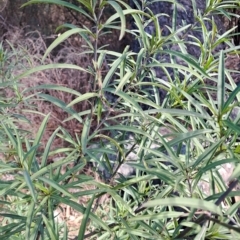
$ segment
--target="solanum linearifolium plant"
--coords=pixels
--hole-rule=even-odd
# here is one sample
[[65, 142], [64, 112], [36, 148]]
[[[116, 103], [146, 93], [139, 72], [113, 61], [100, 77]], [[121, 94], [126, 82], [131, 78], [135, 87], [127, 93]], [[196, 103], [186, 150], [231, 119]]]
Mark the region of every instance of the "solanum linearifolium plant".
[[[52, 96], [40, 93], [38, 97], [50, 102], [63, 109], [70, 115], [65, 121], [75, 119], [84, 125], [82, 131], [78, 136], [71, 136], [67, 130], [60, 127], [55, 130], [44, 148], [44, 152], [37, 156], [39, 146], [48, 121], [49, 115], [45, 117], [34, 140], [27, 139], [12, 121], [1, 121], [1, 130], [14, 153], [12, 162], [1, 162], [1, 173], [10, 173], [14, 178], [9, 181], [2, 181], [0, 185], [1, 202], [3, 209], [0, 214], [4, 220], [0, 232], [2, 239], [68, 239], [68, 225], [58, 223], [56, 212], [62, 204], [68, 205], [75, 211], [82, 213], [82, 218], [77, 239], [108, 239], [112, 238], [131, 239], [222, 239], [239, 238], [238, 202], [233, 204], [232, 199], [240, 193], [236, 189], [239, 167], [232, 173], [233, 185], [229, 186], [221, 172], [223, 163], [238, 166], [239, 158], [238, 142], [239, 126], [239, 115], [233, 117], [234, 110], [238, 107], [239, 89], [231, 76], [231, 71], [224, 66], [227, 53], [233, 53], [239, 48], [233, 46], [227, 36], [234, 30], [229, 30], [228, 34], [218, 35], [215, 24], [211, 34], [204, 35], [203, 42], [194, 41], [201, 51], [200, 57], [189, 56], [186, 51], [187, 43], [178, 37], [188, 28], [184, 25], [178, 30], [174, 21], [169, 36], [162, 36], [158, 19], [148, 7], [148, 1], [143, 1], [133, 10], [125, 1], [87, 1], [33, 0], [27, 2], [24, 6], [35, 3], [57, 4], [83, 14], [94, 27], [90, 29], [86, 26], [80, 27], [65, 23], [57, 29], [68, 28], [48, 48], [42, 59], [43, 65], [29, 70], [13, 78], [14, 82], [33, 73], [54, 68], [68, 68], [88, 72], [90, 76], [91, 91], [81, 95], [76, 90], [60, 86], [39, 86], [35, 89], [53, 89], [64, 92], [71, 92], [75, 98], [71, 102], [65, 103]], [[62, 63], [44, 65], [44, 60], [50, 52], [62, 42], [75, 34], [79, 34], [85, 41], [88, 47], [84, 53], [92, 55], [92, 65], [87, 69], [75, 65]], [[120, 40], [127, 32], [139, 38], [139, 50], [135, 52], [127, 45], [122, 54], [99, 47], [99, 39], [105, 31], [118, 28]], [[196, 10], [196, 2], [192, 1], [196, 20], [200, 25], [192, 25], [206, 33], [206, 21], [214, 21], [213, 11], [230, 17], [226, 9], [238, 5], [237, 1], [206, 1], [207, 9], [203, 14]], [[103, 179], [101, 183], [90, 176], [78, 173], [88, 163], [92, 163]], [[69, 143], [68, 147], [51, 151], [51, 145], [57, 136]], [[90, 108], [83, 113], [75, 112], [72, 106], [86, 100], [90, 102]], [[49, 164], [47, 159], [55, 153], [61, 153], [65, 156]], [[229, 47], [217, 53], [210, 51], [223, 42]], [[127, 161], [132, 173], [128, 176], [117, 173], [127, 165]], [[167, 54], [171, 56], [171, 62], [159, 62], [159, 54]], [[106, 20], [102, 20], [105, 13], [110, 6], [116, 12]], [[135, 30], [126, 29], [129, 14], [133, 19]], [[156, 35], [151, 35], [146, 31], [147, 25], [154, 26]], [[77, 200], [84, 196], [89, 198], [88, 204], [79, 204]], [[156, 74], [159, 68], [164, 69], [167, 80]], [[176, 19], [177, 7], [185, 7], [175, 4], [172, 19]], [[178, 44], [180, 50], [167, 49], [173, 44]], [[101, 70], [104, 66], [108, 70], [105, 75]], [[160, 88], [166, 94], [162, 100]], [[185, 64], [179, 64], [175, 59], [180, 59]], [[174, 70], [172, 75], [167, 72], [169, 68]], [[97, 118], [97, 125], [92, 125], [93, 120]], [[88, 185], [95, 187], [87, 190]], [[26, 88], [23, 94], [31, 90]], [[107, 201], [101, 200], [107, 195]]]
[[[83, 240], [86, 227], [88, 226], [89, 218], [93, 220], [95, 225], [110, 232], [110, 228], [98, 216], [91, 212], [92, 204], [96, 197], [92, 193], [100, 195], [106, 187], [96, 183], [97, 189], [85, 191], [84, 186], [91, 185], [95, 186], [94, 179], [86, 176], [77, 174], [91, 158], [86, 153], [88, 146], [88, 138], [90, 126], [92, 119], [95, 114], [95, 103], [98, 98], [100, 99], [101, 75], [100, 70], [104, 60], [104, 52], [99, 57], [98, 42], [99, 35], [104, 28], [109, 27], [113, 27], [112, 22], [116, 20], [119, 16], [122, 23], [120, 31], [120, 38], [122, 38], [126, 24], [125, 14], [131, 14], [131, 8], [127, 13], [123, 13], [119, 4], [113, 1], [107, 2], [103, 2], [97, 6], [97, 2], [88, 3], [84, 1], [84, 7], [89, 11], [85, 12], [82, 7], [71, 5], [73, 9], [78, 10], [96, 24], [96, 32], [94, 33], [86, 29], [81, 29], [66, 25], [62, 26], [73, 28], [61, 35], [53, 45], [49, 49], [54, 45], [56, 46], [65, 39], [75, 33], [79, 33], [88, 40], [91, 36], [94, 40], [93, 42], [87, 41], [89, 48], [88, 52], [93, 55], [93, 65], [88, 69], [84, 69], [79, 66], [67, 64], [52, 64], [44, 65], [30, 69], [12, 79], [14, 83], [23, 78], [38, 71], [42, 71], [54, 68], [68, 68], [88, 72], [92, 77], [92, 92], [82, 95], [76, 91], [64, 87], [50, 86], [42, 86], [42, 88], [51, 89], [73, 93], [78, 101], [93, 99], [92, 104], [93, 107], [87, 111], [88, 116], [85, 120], [81, 137], [74, 139], [70, 135], [67, 130], [60, 127], [55, 130], [44, 148], [45, 149], [39, 157], [38, 149], [49, 118], [49, 114], [45, 117], [34, 140], [27, 139], [8, 117], [7, 121], [1, 121], [1, 130], [5, 138], [3, 142], [6, 142], [12, 150], [12, 161], [6, 163], [3, 159], [1, 174], [8, 173], [12, 179], [11, 181], [3, 181], [1, 185], [1, 204], [5, 205], [1, 212], [3, 223], [1, 227], [1, 239], [8, 239], [18, 238], [29, 239], [68, 239], [68, 234], [67, 225], [58, 224], [56, 209], [59, 209], [60, 204], [66, 204], [84, 215], [82, 220], [78, 238]], [[45, 101], [49, 101], [68, 112], [71, 118], [76, 118], [79, 122], [83, 123], [83, 117], [73, 110], [71, 107], [74, 103], [64, 103], [51, 96], [47, 96], [39, 93], [38, 97], [42, 97]], [[113, 16], [106, 21], [105, 26], [100, 25], [101, 15], [105, 5], [110, 5], [116, 10], [117, 14]], [[70, 147], [58, 149], [51, 153], [51, 146], [54, 140], [58, 135], [71, 144]], [[84, 206], [75, 202], [81, 195], [88, 196], [91, 200], [88, 206]], [[51, 155], [61, 153], [64, 157], [53, 163], [49, 164], [48, 160]], [[84, 191], [73, 194], [68, 190], [74, 188], [83, 189]], [[60, 1], [53, 1], [53, 3], [61, 3], [68, 6], [71, 3]], [[33, 89], [25, 89], [22, 94], [26, 94]], [[114, 74], [114, 70], [110, 70], [109, 79]], [[122, 58], [119, 53], [118, 65]], [[108, 80], [104, 80], [102, 84], [107, 84]], [[99, 118], [100, 120], [101, 111], [99, 111]], [[70, 168], [69, 164], [75, 166]], [[63, 231], [59, 230], [64, 226]], [[62, 175], [63, 168], [65, 173]], [[97, 13], [96, 7], [99, 8]]]

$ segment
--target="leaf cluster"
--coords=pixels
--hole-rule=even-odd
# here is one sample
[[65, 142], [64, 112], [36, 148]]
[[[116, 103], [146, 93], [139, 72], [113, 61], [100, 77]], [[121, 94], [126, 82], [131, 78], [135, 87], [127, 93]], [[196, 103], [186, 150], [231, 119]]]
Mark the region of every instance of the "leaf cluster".
[[[68, 29], [51, 44], [43, 56], [42, 65], [28, 70], [6, 81], [1, 78], [0, 89], [10, 87], [15, 90], [15, 99], [7, 100], [0, 95], [0, 150], [2, 154], [0, 164], [0, 202], [1, 206], [0, 215], [2, 222], [0, 229], [1, 239], [68, 239], [68, 228], [65, 222], [59, 224], [57, 210], [63, 211], [61, 207], [67, 205], [83, 216], [76, 239], [240, 239], [239, 201], [234, 201], [240, 194], [237, 187], [240, 174], [239, 157], [239, 94], [240, 88], [233, 79], [231, 70], [225, 67], [226, 54], [237, 54], [239, 48], [232, 45], [230, 37], [234, 29], [220, 35], [214, 22], [214, 14], [221, 14], [228, 18], [232, 15], [226, 9], [237, 7], [238, 1], [206, 1], [206, 11], [202, 14], [197, 11], [195, 1], [193, 0], [194, 14], [204, 37], [202, 43], [192, 36], [193, 42], [179, 38], [181, 32], [190, 27], [194, 29], [198, 25], [186, 26], [176, 30], [174, 25], [169, 27], [170, 36], [162, 36], [158, 19], [148, 7], [147, 1], [142, 1], [142, 6], [135, 1], [139, 9], [132, 9], [126, 2], [119, 0], [114, 1], [78, 0], [78, 5], [69, 1], [53, 0], [30, 0], [24, 6], [35, 3], [47, 3], [56, 4], [72, 9], [88, 18], [94, 25], [93, 29], [66, 24], [59, 27]], [[48, 101], [67, 112], [69, 116], [64, 122], [74, 119], [83, 125], [82, 133], [71, 136], [66, 128], [58, 127], [47, 142], [43, 152], [38, 151], [50, 114], [45, 116], [35, 139], [29, 139], [27, 134], [16, 127], [15, 121], [26, 120], [23, 116], [9, 115], [9, 107], [13, 111], [17, 104], [28, 101], [24, 94], [32, 89], [27, 89], [23, 92], [18, 92], [18, 80], [35, 72], [47, 70], [53, 68], [69, 68], [90, 73], [91, 91], [83, 94], [63, 86], [38, 86], [37, 89], [52, 89], [58, 91], [72, 93], [73, 101], [66, 103], [46, 94], [38, 93], [38, 97], [44, 101]], [[87, 48], [83, 54], [93, 55], [92, 65], [87, 69], [71, 64], [44, 64], [47, 55], [62, 42], [74, 34], [78, 34], [85, 40]], [[98, 42], [100, 34], [106, 34], [106, 30], [119, 29], [119, 40], [127, 32], [138, 38], [140, 47], [138, 52], [132, 52], [128, 45], [121, 54], [99, 46]], [[83, 168], [91, 164], [101, 177], [101, 181], [82, 172]], [[51, 146], [56, 136], [68, 142], [67, 147], [51, 150]], [[202, 50], [200, 57], [188, 55], [186, 49], [190, 43]], [[83, 112], [76, 112], [72, 106], [88, 100], [90, 108]], [[126, 30], [126, 18], [129, 14], [133, 17], [136, 30]], [[103, 23], [102, 18], [107, 5], [116, 12]], [[151, 23], [155, 28], [155, 35], [148, 34], [145, 29]], [[0, 50], [0, 65], [7, 61], [5, 52]], [[214, 53], [215, 48], [223, 42], [229, 47]], [[159, 55], [169, 55], [170, 62], [159, 61]], [[50, 163], [49, 158], [60, 153], [64, 156]], [[235, 170], [226, 176], [224, 170], [229, 165]], [[212, 31], [207, 34], [206, 21], [211, 21]], [[175, 10], [172, 19], [176, 17], [178, 5], [175, 1], [168, 1], [174, 3]], [[162, 69], [167, 79], [157, 75], [158, 69]], [[180, 51], [173, 50], [167, 46], [177, 45]], [[86, 197], [87, 201], [77, 201]], [[175, 59], [182, 59], [180, 64]], [[107, 69], [106, 73], [102, 72], [103, 68]], [[98, 124], [93, 124], [96, 118]], [[11, 178], [6, 180], [6, 174]]]

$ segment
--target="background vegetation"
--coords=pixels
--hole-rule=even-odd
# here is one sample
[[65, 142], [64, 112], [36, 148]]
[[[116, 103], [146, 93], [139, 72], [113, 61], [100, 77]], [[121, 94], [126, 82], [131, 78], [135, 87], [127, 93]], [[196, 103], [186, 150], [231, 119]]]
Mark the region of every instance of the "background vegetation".
[[[226, 60], [233, 55], [237, 57], [239, 47], [233, 45], [232, 39], [235, 34], [235, 27], [220, 35], [214, 23], [214, 14], [220, 14], [227, 19], [237, 16], [233, 10], [240, 6], [238, 1], [206, 1], [207, 7], [204, 13], [195, 10], [197, 24], [190, 27], [203, 31], [203, 43], [195, 39], [190, 43], [179, 38], [188, 25], [176, 30], [173, 22], [170, 36], [162, 36], [157, 18], [148, 8], [147, 0], [133, 10], [125, 1], [88, 1], [32, 0], [25, 3], [23, 7], [40, 2], [39, 7], [46, 8], [46, 3], [57, 5], [74, 11], [76, 15], [82, 15], [90, 25], [79, 26], [66, 23], [57, 28], [61, 33], [47, 45], [41, 35], [35, 32], [22, 42], [22, 34], [14, 28], [4, 33], [5, 39], [0, 46], [1, 81], [0, 86], [0, 195], [1, 239], [240, 239], [240, 232], [238, 179], [240, 174], [239, 159], [239, 99], [238, 72], [227, 67]], [[124, 46], [120, 52], [101, 44], [101, 40], [112, 34], [113, 29], [120, 41], [126, 35], [133, 39], [138, 38], [140, 47], [138, 52], [132, 51], [129, 46]], [[201, 56], [197, 58], [186, 54], [186, 44], [193, 44], [201, 48]], [[144, 29], [149, 24], [155, 25], [155, 35], [148, 34]], [[157, 69], [164, 69], [168, 82], [156, 75]], [[169, 54], [171, 62], [159, 62], [160, 54]], [[75, 219], [77, 232], [72, 233], [71, 216]], [[206, 31], [206, 24], [209, 20], [213, 26], [212, 31]], [[213, 51], [224, 42], [226, 47], [223, 51]], [[127, 22], [132, 19], [135, 29], [128, 28]], [[178, 44], [180, 51], [168, 49]], [[111, 8], [111, 16], [106, 17], [107, 10]], [[175, 4], [175, 10], [180, 6]]]

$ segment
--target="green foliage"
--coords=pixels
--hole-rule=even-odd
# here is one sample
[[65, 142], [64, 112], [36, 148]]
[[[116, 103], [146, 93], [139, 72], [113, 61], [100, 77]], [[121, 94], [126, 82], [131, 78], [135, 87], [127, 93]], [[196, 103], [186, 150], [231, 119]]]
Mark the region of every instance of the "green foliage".
[[[185, 43], [178, 40], [180, 34], [186, 27], [176, 30], [174, 25], [170, 36], [163, 37], [157, 18], [149, 10], [146, 14], [141, 7], [137, 10], [132, 9], [123, 1], [80, 1], [75, 5], [71, 1], [49, 0], [30, 0], [24, 6], [35, 3], [53, 3], [72, 9], [83, 15], [94, 24], [94, 31], [84, 26], [80, 28], [69, 24], [63, 24], [59, 28], [70, 28], [52, 43], [44, 54], [41, 66], [29, 69], [16, 76], [9, 74], [9, 69], [2, 67], [0, 87], [0, 153], [2, 153], [0, 164], [0, 202], [1, 206], [0, 215], [2, 222], [0, 229], [1, 239], [68, 239], [68, 230], [66, 225], [58, 222], [57, 213], [64, 203], [83, 215], [79, 228], [78, 239], [240, 239], [238, 208], [240, 203], [232, 203], [232, 197], [240, 196], [236, 186], [240, 175], [239, 160], [239, 125], [240, 115], [233, 116], [234, 109], [238, 106], [240, 86], [236, 85], [224, 64], [227, 53], [232, 53], [238, 49], [233, 47], [227, 34], [220, 36], [213, 30], [212, 35], [204, 34], [204, 43], [197, 42], [202, 52], [199, 59], [186, 55]], [[20, 92], [17, 81], [38, 71], [48, 70], [52, 68], [69, 68], [90, 73], [91, 92], [81, 94], [74, 90], [62, 86], [42, 85], [34, 89], [51, 89], [64, 92], [71, 92], [75, 98], [71, 102], [66, 103], [50, 95], [39, 93], [38, 97], [44, 101], [48, 101], [67, 112], [69, 116], [64, 122], [74, 119], [84, 125], [80, 135], [71, 136], [67, 129], [60, 127], [56, 129], [44, 147], [44, 151], [39, 152], [43, 135], [49, 119], [49, 113], [44, 119], [34, 140], [30, 139], [25, 131], [18, 128], [16, 122], [28, 119], [13, 112], [18, 105], [30, 101], [25, 95], [30, 89]], [[87, 70], [75, 65], [63, 64], [44, 64], [47, 55], [62, 42], [76, 33], [86, 41], [87, 48], [84, 54], [93, 54], [93, 63]], [[142, 44], [138, 53], [130, 51], [128, 45], [121, 54], [99, 47], [99, 38], [107, 29], [119, 29], [119, 40], [127, 32], [139, 36]], [[204, 19], [212, 20], [210, 13], [216, 12], [229, 16], [226, 10], [238, 2], [220, 1], [207, 1], [207, 9], [202, 16], [195, 8], [196, 19], [201, 25], [202, 31], [206, 30]], [[229, 185], [221, 174], [222, 164], [231, 164], [236, 167], [231, 177], [234, 181]], [[101, 182], [91, 176], [80, 173], [86, 165], [91, 163], [96, 171], [103, 172]], [[175, 70], [173, 76], [167, 73], [168, 82], [155, 75], [156, 68], [171, 68]], [[68, 142], [68, 147], [50, 150], [56, 136]], [[90, 108], [84, 112], [75, 112], [72, 106], [87, 100], [90, 104]], [[0, 46], [0, 66], [8, 66], [8, 53]], [[132, 16], [137, 27], [136, 31], [126, 29], [126, 18], [128, 14]], [[144, 32], [144, 25], [152, 22], [157, 30], [154, 37]], [[157, 56], [162, 53], [171, 55], [172, 63], [159, 63]], [[117, 173], [127, 164], [134, 169], [134, 173], [129, 176]], [[224, 41], [230, 48], [215, 54], [212, 50]], [[116, 12], [104, 22], [102, 18], [107, 7], [111, 7]], [[170, 43], [179, 43], [181, 52], [163, 49]], [[7, 100], [2, 93], [6, 88], [12, 89], [15, 94], [13, 98]], [[168, 92], [162, 102], [159, 88]], [[50, 163], [49, 160], [61, 152], [62, 157]], [[180, 58], [185, 64], [177, 64], [175, 58]], [[77, 201], [87, 196], [87, 203]], [[11, 179], [5, 180], [4, 175], [9, 175]], [[103, 75], [102, 68], [107, 69], [107, 73]], [[109, 200], [100, 202], [107, 195]], [[97, 125], [92, 124], [97, 118]], [[14, 51], [10, 54], [18, 56]]]

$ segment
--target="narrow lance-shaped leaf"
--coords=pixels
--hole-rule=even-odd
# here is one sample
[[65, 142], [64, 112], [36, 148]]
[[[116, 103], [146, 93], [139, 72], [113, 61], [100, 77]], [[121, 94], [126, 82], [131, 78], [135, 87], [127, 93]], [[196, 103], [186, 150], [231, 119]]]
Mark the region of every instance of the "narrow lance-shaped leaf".
[[65, 190], [64, 186], [59, 185], [59, 184], [51, 179], [50, 179], [43, 177], [39, 177], [39, 181], [40, 180], [48, 184], [55, 189], [67, 196], [71, 198], [75, 199], [74, 195]]
[[76, 65], [72, 64], [68, 64], [62, 63], [64, 64], [58, 63], [54, 64], [50, 64], [38, 66], [31, 69], [21, 74], [16, 76], [14, 79], [16, 81], [23, 78], [28, 76], [36, 72], [52, 69], [59, 69], [57, 68], [64, 69], [73, 69], [90, 73], [89, 71]]
[[[38, 131], [35, 139], [33, 143], [33, 146], [38, 146], [40, 143], [42, 137], [45, 131], [49, 117], [50, 117], [50, 112], [44, 119], [41, 124]], [[36, 154], [37, 148], [36, 148], [29, 154], [28, 159], [29, 157], [28, 164], [29, 169], [31, 169], [32, 163], [34, 158]]]
[[117, 59], [113, 62], [111, 67], [104, 79], [102, 84], [102, 88], [108, 87], [107, 86], [108, 84], [111, 80], [113, 76], [116, 72], [117, 68], [118, 68], [122, 61], [124, 61], [127, 55], [127, 52], [129, 47], [126, 47], [122, 55], [120, 55], [118, 59]]
[[140, 106], [135, 99], [136, 98], [131, 97], [127, 94], [119, 90], [118, 92], [115, 92], [115, 90], [110, 88], [106, 88], [103, 90], [117, 95], [122, 98], [128, 103], [129, 103], [137, 110], [141, 113], [142, 113], [142, 110]]
[[86, 230], [87, 224], [89, 218], [89, 214], [90, 214], [93, 202], [95, 199], [95, 195], [93, 195], [87, 206], [87, 208], [85, 210], [82, 221], [81, 222], [81, 226], [79, 230], [78, 237], [77, 239], [80, 240], [84, 240], [84, 234]]
[[219, 116], [220, 116], [222, 112], [224, 104], [225, 92], [225, 74], [224, 59], [224, 55], [222, 50], [220, 53], [220, 58], [218, 70], [218, 76], [217, 93], [218, 110]]
[[234, 101], [237, 95], [240, 91], [240, 85], [239, 85], [234, 89], [235, 90], [231, 92], [227, 100], [224, 104], [222, 110], [223, 114], [227, 111], [230, 106], [230, 103], [231, 105]]
[[86, 93], [82, 95], [83, 96], [78, 97], [68, 104], [67, 107], [69, 107], [75, 104], [85, 100], [88, 100], [90, 98], [97, 97], [100, 95], [97, 93]]
[[33, 184], [33, 183], [29, 174], [27, 171], [24, 171], [23, 174], [27, 185], [29, 189], [31, 195], [35, 203], [37, 203], [37, 196], [34, 185]]
[[71, 29], [65, 32], [55, 39], [53, 43], [49, 46], [44, 55], [42, 59], [42, 61], [44, 61], [49, 53], [56, 47], [65, 40], [72, 36], [72, 35], [83, 32], [88, 32], [84, 29], [78, 28], [73, 28], [75, 29]]
[[39, 96], [45, 99], [45, 100], [50, 102], [61, 108], [61, 109], [65, 111], [71, 115], [80, 122], [82, 123], [82, 121], [83, 121], [81, 117], [79, 117], [77, 112], [76, 112], [71, 108], [67, 106], [65, 102], [61, 101], [61, 100], [50, 95], [44, 94], [39, 94]]
[[122, 91], [124, 86], [129, 80], [133, 74], [131, 71], [127, 71], [126, 73], [120, 81], [116, 89], [116, 93], [119, 89], [120, 90]]
[[[84, 28], [85, 30], [86, 28], [86, 32], [82, 31], [83, 32], [79, 32], [79, 35], [84, 39], [85, 43], [89, 46], [90, 52], [93, 52], [94, 48], [92, 43], [90, 39], [90, 37], [92, 37], [95, 35], [90, 31], [92, 30], [88, 29], [85, 25]], [[58, 27], [57, 27], [56, 31], [57, 33], [60, 29], [67, 28], [73, 29], [77, 28], [77, 26], [73, 24], [72, 24], [67, 23], [63, 24]]]
[[2, 122], [1, 121], [1, 126], [5, 131], [14, 148], [17, 148], [17, 141], [15, 137], [14, 136], [14, 135], [9, 127], [8, 127]]
[[114, 1], [108, 1], [108, 5], [109, 3], [116, 11], [119, 16], [119, 17], [121, 20], [121, 27], [119, 39], [120, 41], [123, 37], [126, 29], [126, 19], [122, 9], [118, 3]]
[[40, 85], [29, 88], [24, 89], [23, 92], [26, 92], [39, 89], [44, 89], [53, 90], [60, 91], [68, 93], [79, 96], [79, 98], [82, 94], [75, 90], [70, 88], [58, 85], [43, 84], [41, 85]]
[[[78, 203], [68, 199], [61, 197], [57, 196], [53, 197], [58, 201], [59, 201], [71, 207], [79, 212], [83, 213], [84, 215], [85, 209], [81, 204], [78, 204]], [[89, 216], [94, 222], [96, 224], [109, 232], [111, 232], [110, 228], [107, 225], [104, 221], [103, 221], [97, 216], [91, 212], [90, 211]]]
[[209, 211], [212, 213], [215, 213], [221, 216], [222, 216], [222, 212], [220, 207], [215, 205], [214, 203], [206, 201], [199, 199], [190, 198], [174, 197], [176, 198], [171, 198], [157, 199], [149, 201], [143, 204], [143, 207], [147, 207], [164, 206], [182, 206]]
[[213, 155], [217, 150], [220, 145], [221, 145], [224, 140], [224, 138], [223, 138], [218, 141], [219, 142], [214, 143], [209, 147], [199, 156], [198, 157], [195, 162], [192, 163], [192, 167], [195, 169], [199, 164], [204, 163], [205, 163], [211, 159]]
[[152, 220], [156, 220], [161, 219], [161, 220], [169, 218], [177, 218], [184, 215], [184, 212], [177, 212], [171, 211], [173, 212], [162, 212], [157, 214], [141, 215], [140, 215], [133, 217], [130, 218], [129, 221], [137, 221], [142, 220], [140, 221]]
[[31, 202], [28, 208], [27, 218], [26, 222], [26, 226], [25, 239], [30, 239], [31, 227], [33, 217], [34, 213], [35, 201], [31, 201]]
[[32, 175], [31, 178], [32, 180], [36, 179], [40, 176], [42, 176], [49, 172], [49, 170], [52, 168], [53, 169], [58, 167], [75, 160], [76, 158], [76, 156], [77, 150], [73, 150], [68, 156], [63, 159], [57, 161], [42, 168], [37, 172]]
[[47, 161], [48, 159], [51, 146], [55, 138], [57, 133], [58, 133], [59, 129], [58, 127], [52, 134], [48, 140], [47, 144], [46, 144], [44, 152], [42, 156], [41, 163], [41, 168], [45, 167], [47, 165]]
[[82, 153], [85, 154], [88, 140], [90, 130], [91, 124], [91, 119], [88, 117], [87, 117], [84, 124], [81, 137], [81, 141]]
[[116, 145], [116, 147], [121, 154], [121, 157], [122, 155], [124, 162], [125, 160], [125, 156], [123, 151], [121, 147], [117, 141], [110, 137], [102, 134], [98, 134], [100, 135], [95, 135], [94, 138], [99, 138], [97, 137], [106, 139], [114, 144], [115, 147]]
[[102, 130], [118, 130], [123, 131], [130, 132], [138, 134], [140, 134], [147, 137], [152, 140], [153, 140], [151, 136], [152, 135], [150, 135], [146, 132], [140, 129], [134, 127], [119, 125], [113, 125], [115, 126], [111, 126], [103, 128]]
[[22, 7], [28, 6], [28, 5], [36, 3], [40, 3], [55, 4], [75, 10], [75, 11], [80, 13], [84, 15], [89, 19], [93, 21], [94, 21], [92, 17], [85, 11], [79, 6], [77, 6], [73, 4], [66, 1], [56, 0], [32, 0], [30, 1], [29, 1], [21, 6]]
[[176, 51], [166, 50], [161, 50], [162, 53], [166, 53], [177, 56], [177, 57], [181, 58], [185, 61], [191, 66], [195, 69], [199, 71], [200, 73], [206, 77], [209, 77], [202, 67], [198, 65], [200, 64], [193, 58], [188, 55], [187, 57], [186, 55]]
[[51, 240], [58, 240], [58, 239], [55, 232], [54, 231], [53, 227], [50, 223], [46, 216], [43, 214], [42, 213], [42, 217], [47, 229], [50, 236]]

